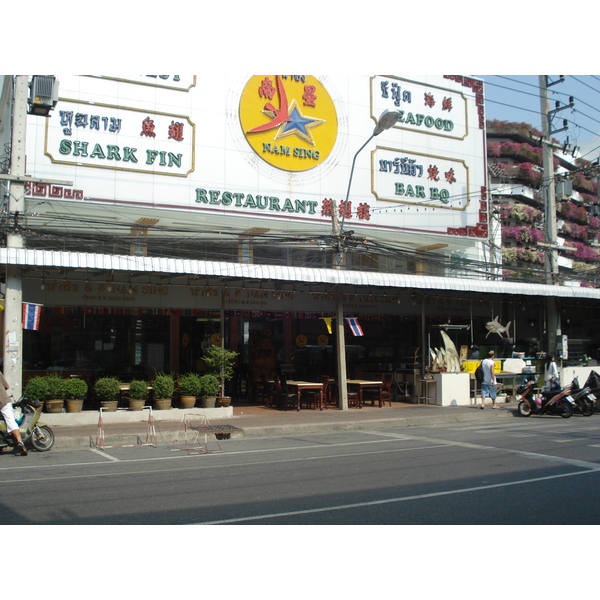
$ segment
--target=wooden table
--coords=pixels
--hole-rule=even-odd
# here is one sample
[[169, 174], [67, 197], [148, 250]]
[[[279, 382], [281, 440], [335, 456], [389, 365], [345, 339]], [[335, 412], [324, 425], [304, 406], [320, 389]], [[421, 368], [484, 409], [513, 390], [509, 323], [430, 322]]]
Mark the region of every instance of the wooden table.
[[[287, 380], [286, 383], [287, 386], [296, 390], [297, 402], [297, 411], [300, 411], [301, 401], [301, 392], [307, 390], [319, 390], [319, 406], [320, 410], [323, 410], [324, 399], [323, 390], [324, 384], [321, 382], [311, 382], [303, 381]], [[316, 411], [316, 402], [314, 408]]]
[[[383, 383], [382, 381], [362, 380], [347, 380], [347, 384], [358, 388], [358, 408], [362, 407], [363, 401], [363, 390], [366, 388], [373, 388], [381, 390]], [[379, 406], [382, 407], [383, 406], [380, 394], [380, 401]], [[373, 404], [374, 406], [374, 399]]]

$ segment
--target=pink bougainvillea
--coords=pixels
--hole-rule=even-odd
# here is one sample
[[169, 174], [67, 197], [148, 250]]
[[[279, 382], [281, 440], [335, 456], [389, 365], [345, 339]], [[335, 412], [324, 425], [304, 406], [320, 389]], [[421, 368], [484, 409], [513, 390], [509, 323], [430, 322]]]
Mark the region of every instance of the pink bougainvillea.
[[502, 237], [505, 239], [514, 239], [524, 244], [540, 242], [544, 240], [545, 236], [543, 232], [537, 228], [521, 226], [514, 226], [512, 227], [504, 227], [502, 230]]

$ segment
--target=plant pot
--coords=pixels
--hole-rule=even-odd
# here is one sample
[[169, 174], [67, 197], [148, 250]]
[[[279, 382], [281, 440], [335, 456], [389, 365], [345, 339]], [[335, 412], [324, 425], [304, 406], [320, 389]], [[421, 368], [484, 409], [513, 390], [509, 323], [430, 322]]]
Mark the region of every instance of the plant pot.
[[217, 397], [215, 405], [218, 407], [226, 407], [230, 405], [231, 403], [231, 397]]
[[146, 403], [145, 399], [140, 399], [134, 398], [136, 399], [129, 398], [128, 401], [128, 406], [129, 410], [134, 410], [141, 411], [145, 405]]
[[166, 410], [171, 408], [171, 400], [170, 398], [168, 399], [155, 399], [154, 403], [155, 405], [155, 409], [160, 410]]
[[100, 404], [101, 408], [108, 412], [117, 412], [118, 400], [113, 400], [111, 401], [101, 401]]
[[83, 399], [66, 399], [66, 411], [69, 413], [81, 412], [83, 407]]
[[202, 407], [205, 408], [214, 408], [215, 406], [216, 400], [216, 396], [204, 396], [206, 397], [202, 397]]
[[61, 399], [52, 399], [50, 400], [45, 400], [44, 404], [46, 413], [58, 413], [62, 412], [63, 406], [65, 401]]
[[194, 407], [196, 402], [196, 396], [181, 396], [180, 399], [180, 405], [182, 409], [189, 409]]

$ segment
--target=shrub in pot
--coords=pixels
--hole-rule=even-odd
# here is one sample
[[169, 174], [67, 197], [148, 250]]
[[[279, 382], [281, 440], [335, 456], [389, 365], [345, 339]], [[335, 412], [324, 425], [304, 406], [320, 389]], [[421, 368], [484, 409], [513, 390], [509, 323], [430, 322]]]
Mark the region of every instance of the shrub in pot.
[[139, 379], [135, 379], [130, 382], [128, 394], [127, 396], [130, 410], [141, 410], [145, 404], [145, 400], [148, 392], [148, 385], [147, 381]]
[[100, 402], [102, 408], [113, 411], [117, 409], [118, 401], [120, 397], [120, 381], [114, 377], [102, 377], [97, 380], [94, 385], [94, 390], [96, 395]]
[[24, 391], [24, 395], [29, 398], [35, 399], [42, 402], [48, 398], [49, 388], [47, 378], [43, 376], [34, 376], [28, 381]]
[[83, 379], [74, 377], [72, 378], [63, 379], [64, 392], [64, 396], [66, 400], [66, 404], [67, 412], [78, 412], [82, 410], [84, 399], [88, 391], [88, 384]]
[[171, 374], [157, 373], [152, 383], [155, 402], [155, 407], [158, 409], [166, 409], [171, 407], [171, 400], [173, 396], [175, 387], [175, 382], [173, 377]]
[[179, 376], [178, 385], [180, 396], [181, 408], [190, 408], [194, 407], [197, 398], [200, 394], [201, 389], [200, 382], [200, 377], [195, 373], [189, 373]]
[[61, 412], [64, 404], [65, 392], [65, 380], [56, 373], [53, 373], [46, 376], [45, 377], [48, 387], [48, 393], [45, 402], [45, 408], [47, 412]]
[[206, 408], [210, 407], [214, 407], [218, 392], [219, 394], [220, 384], [219, 378], [213, 374], [206, 374], [199, 377], [199, 382], [200, 386], [198, 395], [202, 397], [202, 406]]

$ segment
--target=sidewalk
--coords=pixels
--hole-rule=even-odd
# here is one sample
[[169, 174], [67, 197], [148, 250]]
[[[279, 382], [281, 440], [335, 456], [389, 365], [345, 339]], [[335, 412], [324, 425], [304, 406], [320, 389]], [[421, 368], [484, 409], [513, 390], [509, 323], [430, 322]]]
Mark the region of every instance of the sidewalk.
[[[262, 406], [241, 405], [233, 407], [233, 416], [221, 418], [210, 418], [210, 425], [215, 427], [228, 425], [236, 428], [230, 437], [264, 437], [377, 428], [391, 428], [478, 421], [514, 417], [516, 404], [499, 404], [498, 410], [492, 410], [491, 403], [486, 410], [481, 410], [478, 405], [447, 407], [394, 402], [391, 407], [365, 406], [360, 409], [353, 408], [344, 411], [331, 407], [323, 411], [307, 409], [299, 411], [280, 411]], [[86, 415], [86, 424], [73, 425], [73, 414], [63, 413], [56, 415], [42, 415], [41, 421], [48, 423], [55, 435], [55, 449], [93, 447], [100, 432], [98, 425], [99, 412], [92, 412]], [[137, 412], [134, 421], [130, 411], [119, 411], [103, 419], [102, 435], [106, 446], [136, 442], [124, 441], [128, 437], [145, 441], [149, 430], [149, 411]], [[192, 425], [200, 422], [199, 410], [170, 409], [169, 411], [152, 411], [157, 444], [172, 442], [182, 425], [182, 419], [187, 418]]]

